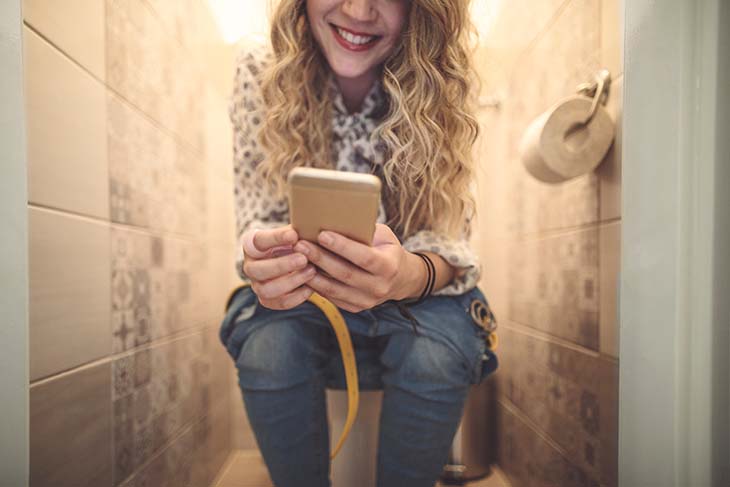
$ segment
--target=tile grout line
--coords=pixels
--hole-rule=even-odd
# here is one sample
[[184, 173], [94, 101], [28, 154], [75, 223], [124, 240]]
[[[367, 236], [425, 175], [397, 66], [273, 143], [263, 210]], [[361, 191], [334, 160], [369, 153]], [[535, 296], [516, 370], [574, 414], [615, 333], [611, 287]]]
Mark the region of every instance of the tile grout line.
[[194, 236], [162, 229], [141, 226], [129, 223], [116, 222], [100, 217], [85, 214], [36, 202], [28, 201], [28, 208], [40, 210], [61, 216], [70, 217], [90, 223], [98, 224], [119, 230], [131, 232], [135, 232], [161, 238], [183, 240], [190, 243], [217, 244], [230, 246], [231, 242], [215, 241], [211, 242], [206, 240], [196, 239]]
[[29, 388], [39, 387], [48, 383], [97, 366], [112, 362], [118, 359], [134, 355], [140, 352], [163, 346], [206, 332], [213, 330], [218, 325], [212, 324], [211, 325], [193, 326], [139, 346], [105, 356], [41, 378], [33, 380], [29, 382]]
[[154, 118], [144, 110], [129, 100], [121, 93], [109, 85], [86, 67], [81, 64], [69, 54], [26, 20], [23, 21], [24, 25], [32, 32], [54, 49], [62, 56], [97, 82], [103, 87], [106, 93], [115, 96], [138, 114], [144, 118], [151, 124], [167, 136], [171, 138], [178, 144], [194, 155], [205, 160], [205, 153], [191, 144], [179, 135]]
[[214, 477], [209, 487], [218, 487], [229, 471], [233, 465], [235, 461], [238, 456], [238, 450], [231, 449], [224, 463]]
[[595, 359], [603, 360], [611, 363], [618, 364], [619, 360], [618, 358], [583, 346], [570, 341], [558, 336], [536, 329], [529, 325], [507, 318], [506, 321], [510, 324], [501, 325], [505, 328], [546, 342], [551, 342], [572, 350], [583, 354]]
[[571, 456], [565, 451], [563, 447], [538, 425], [507, 397], [503, 395], [497, 398], [498, 403], [516, 417], [520, 421], [523, 423], [562, 457], [564, 458], [566, 462], [575, 467], [580, 468], [580, 465], [573, 462]]
[[549, 229], [543, 231], [531, 232], [522, 234], [506, 233], [499, 235], [493, 237], [498, 240], [512, 242], [535, 242], [541, 240], [562, 236], [569, 234], [587, 230], [598, 229], [622, 221], [622, 216], [598, 220], [581, 224], [557, 228]]

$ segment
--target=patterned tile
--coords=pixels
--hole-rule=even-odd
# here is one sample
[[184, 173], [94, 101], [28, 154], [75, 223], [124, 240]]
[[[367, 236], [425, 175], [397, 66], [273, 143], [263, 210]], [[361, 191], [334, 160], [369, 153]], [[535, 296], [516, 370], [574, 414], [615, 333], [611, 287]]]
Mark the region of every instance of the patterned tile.
[[[604, 485], [615, 485], [617, 480], [617, 427], [618, 366], [615, 362], [538, 338], [531, 336], [506, 325], [499, 335], [502, 340], [500, 360], [500, 372], [497, 377], [501, 394], [532, 421], [545, 434], [560, 446], [572, 463], [578, 466], [589, 476]], [[532, 360], [524, 361], [523, 356], [530, 356]]]
[[[208, 413], [210, 407], [209, 386], [210, 375], [207, 370], [207, 356], [201, 355], [204, 333], [198, 332], [173, 341], [138, 350], [132, 354], [120, 357], [113, 362], [114, 431], [115, 485], [147, 481], [146, 473], [129, 478], [137, 469], [146, 464], [175, 438]], [[164, 475], [174, 475], [169, 472]]]
[[[110, 214], [113, 221], [142, 227], [194, 236], [205, 235], [206, 180], [203, 176], [205, 167], [193, 151], [163, 131], [132, 107], [114, 95], [108, 95], [107, 100], [107, 138], [110, 185]], [[156, 263], [162, 260], [157, 246], [153, 255]]]
[[509, 300], [508, 317], [515, 321], [595, 350], [599, 350], [599, 324], [598, 230], [593, 228], [536, 240], [516, 241], [510, 253], [511, 272], [509, 280]]
[[499, 430], [499, 465], [507, 476], [511, 485], [518, 487], [599, 487], [600, 483], [589, 475], [586, 471], [572, 463], [564, 453], [554, 447], [552, 443], [546, 440], [520, 418], [510, 406], [505, 403], [500, 403], [497, 409], [498, 422], [501, 426]]
[[[169, 38], [159, 18], [146, 2], [139, 0], [106, 0], [106, 78], [109, 85], [141, 110], [191, 145], [202, 151], [204, 144], [201, 125], [203, 110], [201, 103], [204, 88], [202, 77], [194, 64], [189, 62], [190, 54], [173, 39]], [[187, 21], [181, 27], [181, 32], [194, 27], [194, 22]], [[182, 13], [176, 17], [183, 18]]]
[[112, 226], [112, 346], [115, 353], [146, 345], [152, 341], [182, 330], [201, 326], [212, 320], [211, 299], [206, 291], [191, 293], [191, 282], [202, 282], [210, 278], [206, 266], [208, 251], [202, 243], [179, 238], [154, 236], [141, 232]]

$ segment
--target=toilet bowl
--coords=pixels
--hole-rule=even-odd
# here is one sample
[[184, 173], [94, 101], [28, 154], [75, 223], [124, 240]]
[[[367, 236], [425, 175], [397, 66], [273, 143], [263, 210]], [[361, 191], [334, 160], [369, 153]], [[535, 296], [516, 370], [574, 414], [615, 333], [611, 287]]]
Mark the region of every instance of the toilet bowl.
[[[378, 435], [378, 427], [383, 391], [360, 391], [360, 400], [357, 418], [342, 448], [331, 464], [331, 471], [332, 487], [374, 487], [376, 480], [376, 459]], [[347, 414], [347, 391], [327, 389], [327, 398], [328, 416], [330, 439], [330, 446], [334, 446], [342, 431]]]

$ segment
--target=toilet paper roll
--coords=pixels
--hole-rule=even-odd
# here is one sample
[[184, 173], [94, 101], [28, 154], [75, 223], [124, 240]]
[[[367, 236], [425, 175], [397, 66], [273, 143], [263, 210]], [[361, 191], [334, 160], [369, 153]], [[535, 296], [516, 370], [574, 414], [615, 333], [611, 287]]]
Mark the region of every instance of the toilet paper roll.
[[605, 156], [614, 138], [614, 124], [604, 108], [600, 104], [588, 125], [581, 124], [589, 115], [592, 103], [592, 99], [582, 96], [572, 96], [556, 104], [530, 123], [523, 136], [519, 146], [519, 152], [526, 169], [536, 178], [547, 183], [558, 183], [588, 173], [597, 167]]

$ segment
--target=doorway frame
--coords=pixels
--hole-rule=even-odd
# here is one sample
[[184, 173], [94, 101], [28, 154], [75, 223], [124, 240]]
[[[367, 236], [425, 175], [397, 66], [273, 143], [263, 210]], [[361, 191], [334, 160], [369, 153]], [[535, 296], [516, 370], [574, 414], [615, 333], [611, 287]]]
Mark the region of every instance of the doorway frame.
[[0, 258], [0, 339], [0, 390], [2, 394], [2, 417], [0, 421], [0, 479], [4, 485], [28, 486], [29, 477], [28, 354], [28, 233], [27, 210], [27, 171], [22, 52], [22, 16], [20, 0], [0, 1], [0, 64], [2, 71], [0, 78], [0, 221], [3, 225]]
[[730, 184], [730, 96], [719, 87], [730, 87], [730, 71], [727, 53], [730, 45], [726, 26], [730, 26], [730, 2], [722, 0], [630, 0], [624, 2], [624, 74], [622, 177], [622, 229], [620, 285], [619, 418], [619, 486], [709, 486], [730, 484], [729, 374], [730, 337], [730, 191], [720, 183]]

